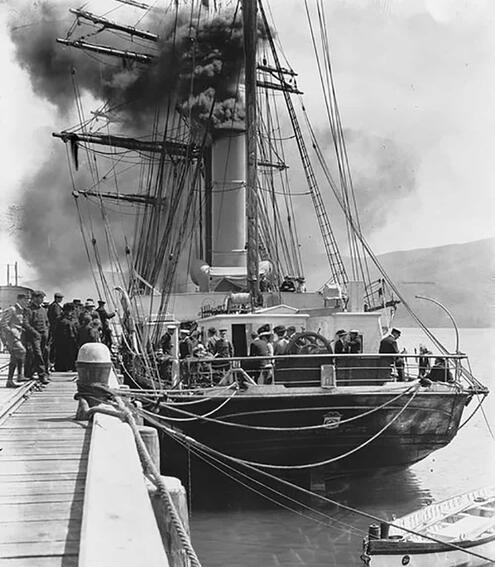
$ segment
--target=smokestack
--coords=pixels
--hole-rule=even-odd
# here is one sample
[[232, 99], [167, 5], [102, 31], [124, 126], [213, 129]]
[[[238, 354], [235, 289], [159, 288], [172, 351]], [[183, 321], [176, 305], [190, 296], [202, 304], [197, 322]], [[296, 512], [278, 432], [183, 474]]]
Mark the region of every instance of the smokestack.
[[223, 130], [216, 130], [212, 148], [212, 184], [213, 188], [212, 201], [212, 266], [217, 267], [246, 267], [246, 249], [245, 187], [246, 179], [245, 154], [245, 131], [240, 129], [234, 130]]

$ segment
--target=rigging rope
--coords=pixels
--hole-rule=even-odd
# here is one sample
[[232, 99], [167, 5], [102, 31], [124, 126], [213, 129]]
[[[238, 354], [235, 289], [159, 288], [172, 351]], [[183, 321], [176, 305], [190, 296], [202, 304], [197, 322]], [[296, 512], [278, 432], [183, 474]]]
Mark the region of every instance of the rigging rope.
[[[263, 468], [281, 470], [298, 470], [307, 469], [315, 467], [324, 466], [341, 460], [357, 452], [369, 444], [377, 438], [393, 424], [407, 408], [414, 399], [420, 389], [418, 384], [411, 397], [393, 418], [393, 419], [384, 426], [378, 432], [358, 446], [338, 456], [317, 462], [295, 465], [277, 465], [266, 463], [254, 462], [229, 456], [229, 458], [246, 465]], [[152, 423], [156, 425], [160, 421], [147, 415], [146, 418]], [[139, 414], [145, 410], [137, 410]]]
[[277, 477], [272, 474], [245, 461], [238, 459], [215, 450], [182, 433], [156, 423], [155, 426], [175, 438], [181, 439], [185, 444], [196, 447], [209, 454], [212, 454], [221, 459], [226, 459], [230, 461], [244, 466], [257, 474], [260, 474], [283, 485], [301, 492], [309, 496], [318, 498], [325, 502], [338, 507], [342, 509], [372, 520], [379, 523], [385, 523], [399, 530], [448, 547], [482, 559], [491, 562], [495, 562], [495, 558], [490, 558], [467, 549], [450, 542], [446, 542], [433, 536], [427, 535], [389, 521], [374, 515], [313, 492], [282, 478]]
[[[231, 427], [237, 427], [243, 429], [265, 431], [298, 431], [327, 430], [333, 428], [329, 425], [321, 424], [308, 426], [282, 427], [260, 426], [251, 425], [214, 419], [209, 418], [207, 414], [201, 416], [175, 407], [175, 404], [171, 404], [164, 402], [159, 402], [159, 405], [186, 415], [214, 423]], [[412, 390], [418, 387], [416, 383], [396, 396], [380, 405], [372, 409], [352, 417], [338, 421], [338, 427], [345, 424], [352, 422], [374, 413], [388, 406], [410, 392]], [[146, 410], [140, 410], [149, 415], [154, 416], [165, 421], [169, 420], [180, 421], [179, 419], [175, 419], [170, 417], [156, 414], [156, 412], [149, 412]], [[182, 404], [193, 403], [191, 402], [182, 402]], [[331, 408], [336, 411], [340, 408]], [[189, 421], [185, 419], [182, 421]]]

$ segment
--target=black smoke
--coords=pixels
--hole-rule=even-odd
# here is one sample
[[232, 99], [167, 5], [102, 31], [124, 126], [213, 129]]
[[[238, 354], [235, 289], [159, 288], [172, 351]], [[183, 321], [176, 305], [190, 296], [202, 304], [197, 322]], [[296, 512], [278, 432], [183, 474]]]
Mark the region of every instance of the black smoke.
[[[58, 115], [70, 126], [75, 120], [76, 95], [90, 94], [97, 100], [106, 102], [117, 122], [123, 125], [123, 133], [133, 136], [148, 136], [157, 107], [164, 108], [171, 104], [199, 123], [220, 125], [226, 121], [242, 121], [244, 117], [237, 90], [237, 77], [241, 74], [242, 46], [242, 16], [232, 10], [212, 19], [193, 16], [189, 12], [166, 13], [158, 8], [151, 11], [138, 26], [160, 35], [159, 43], [132, 43], [105, 31], [95, 34], [95, 28], [83, 24], [71, 27], [75, 17], [68, 12], [70, 2], [42, 2], [18, 4], [9, 21], [9, 31], [19, 65], [28, 72], [34, 92], [41, 98], [55, 105]], [[59, 284], [87, 271], [88, 265], [79, 230], [79, 220], [72, 195], [72, 186], [65, 162], [66, 156], [62, 142], [53, 140], [48, 131], [43, 142], [50, 150], [45, 163], [41, 164], [36, 175], [23, 183], [19, 244], [22, 255], [28, 263], [37, 268], [40, 278], [48, 284]], [[151, 54], [155, 60], [149, 65], [102, 56], [94, 56], [79, 50], [58, 44], [55, 38], [82, 39], [91, 43]], [[94, 220], [91, 238], [103, 246], [105, 242], [97, 205], [90, 205], [86, 211]], [[90, 188], [94, 181], [89, 175], [85, 156], [80, 149], [81, 165], [76, 181], [76, 188]], [[124, 191], [138, 186], [138, 178], [127, 177], [128, 184]], [[110, 220], [132, 225], [127, 217], [123, 220], [110, 213]]]

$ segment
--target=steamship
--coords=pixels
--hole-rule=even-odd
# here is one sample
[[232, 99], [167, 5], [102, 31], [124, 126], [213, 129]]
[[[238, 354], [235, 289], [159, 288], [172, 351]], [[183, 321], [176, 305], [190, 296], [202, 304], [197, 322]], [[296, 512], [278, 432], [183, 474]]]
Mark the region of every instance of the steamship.
[[[405, 381], [397, 381], [388, 358], [376, 353], [397, 307], [409, 310], [395, 284], [383, 270], [362, 233], [348, 158], [326, 40], [325, 20], [311, 11], [325, 9], [319, 1], [308, 11], [308, 26], [313, 37], [322, 85], [322, 105], [335, 152], [330, 166], [303, 104], [295, 71], [282, 60], [275, 23], [271, 21], [268, 1], [172, 3], [159, 9], [139, 2], [120, 0], [123, 8], [141, 12], [139, 27], [109, 20], [81, 9], [71, 10], [78, 22], [60, 42], [74, 59], [74, 70], [86, 52], [111, 64], [101, 67], [109, 100], [74, 127], [54, 134], [68, 146], [75, 183], [73, 194], [83, 226], [101, 212], [100, 228], [82, 231], [98, 285], [119, 314], [123, 372], [133, 391], [146, 391], [153, 402], [144, 408], [151, 422], [161, 424], [171, 448], [166, 459], [193, 451], [211, 450], [225, 458], [281, 474], [322, 470], [332, 475], [408, 466], [449, 443], [458, 432], [464, 409], [475, 395], [487, 395], [487, 389], [467, 370], [466, 356], [449, 352], [412, 312], [417, 322], [450, 366], [454, 382], [419, 381], [415, 358], [404, 355]], [[248, 350], [254, 333], [265, 324], [297, 329], [283, 356], [270, 356], [265, 365], [272, 368], [269, 383], [260, 384]], [[177, 337], [181, 328], [205, 339], [210, 327], [225, 328], [235, 356], [220, 360], [179, 359]], [[317, 291], [307, 291], [299, 234], [310, 222], [318, 227], [328, 266], [326, 279]], [[339, 329], [358, 329], [363, 352], [348, 355], [334, 355], [330, 343]], [[159, 341], [168, 326], [177, 329], [171, 358], [160, 359]], [[340, 226], [326, 212], [329, 201], [343, 219]], [[78, 181], [85, 166], [92, 169], [92, 182]], [[303, 192], [314, 210], [313, 220], [300, 201]], [[79, 91], [85, 90], [84, 75], [75, 73]], [[300, 157], [297, 168], [288, 158], [294, 153]], [[112, 45], [112, 33], [120, 35], [119, 46]], [[122, 48], [123, 36], [133, 40]], [[306, 226], [297, 226], [300, 215]]]

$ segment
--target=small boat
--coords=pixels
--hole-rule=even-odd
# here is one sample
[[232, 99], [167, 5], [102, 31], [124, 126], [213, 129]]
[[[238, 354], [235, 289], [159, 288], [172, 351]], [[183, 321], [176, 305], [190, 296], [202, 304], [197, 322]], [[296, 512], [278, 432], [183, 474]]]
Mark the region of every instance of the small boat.
[[365, 565], [376, 567], [388, 567], [406, 565], [413, 567], [433, 566], [454, 567], [475, 567], [495, 564], [495, 486], [491, 486], [454, 497], [428, 506], [394, 521], [392, 526], [385, 523], [370, 526], [369, 532], [363, 543], [364, 551], [361, 557]]

